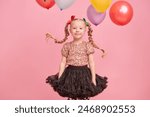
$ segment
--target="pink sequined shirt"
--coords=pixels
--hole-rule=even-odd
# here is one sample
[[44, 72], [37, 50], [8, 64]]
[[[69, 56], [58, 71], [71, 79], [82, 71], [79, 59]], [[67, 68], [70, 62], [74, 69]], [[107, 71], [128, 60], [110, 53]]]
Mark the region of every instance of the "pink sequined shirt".
[[93, 54], [94, 53], [94, 49], [92, 45], [91, 44], [91, 43], [83, 41], [81, 43], [77, 44], [76, 44], [72, 42], [68, 42], [64, 44], [62, 49], [61, 52], [64, 57], [66, 57], [66, 63], [67, 65], [80, 66], [88, 65], [88, 56], [89, 54]]

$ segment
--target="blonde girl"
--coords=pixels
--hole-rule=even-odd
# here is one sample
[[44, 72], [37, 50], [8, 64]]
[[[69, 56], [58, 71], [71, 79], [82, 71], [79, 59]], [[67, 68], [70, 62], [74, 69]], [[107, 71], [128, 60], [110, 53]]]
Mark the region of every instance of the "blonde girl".
[[[84, 19], [75, 18], [75, 16], [71, 16], [71, 20], [70, 20], [66, 23], [65, 30], [65, 35], [64, 39], [59, 41], [50, 34], [48, 32], [46, 35], [46, 39], [53, 39], [55, 42], [60, 44], [65, 42], [68, 38], [68, 37], [71, 33], [73, 40], [64, 44], [62, 49], [61, 51], [62, 57], [58, 73], [54, 75], [48, 76], [46, 80], [46, 83], [48, 83], [53, 87], [54, 91], [58, 92], [59, 95], [63, 97], [68, 97], [68, 99], [73, 99], [75, 100], [80, 99], [84, 100], [97, 95], [103, 91], [107, 86], [107, 77], [103, 77], [95, 73], [95, 65], [93, 57], [94, 52], [95, 52], [94, 48], [100, 49], [102, 53], [102, 57], [104, 57], [105, 53], [105, 51], [97, 46], [93, 40], [92, 35], [93, 30], [91, 29], [91, 25], [83, 18]], [[87, 29], [88, 27], [88, 39], [89, 41], [87, 42], [83, 40], [83, 37]]]

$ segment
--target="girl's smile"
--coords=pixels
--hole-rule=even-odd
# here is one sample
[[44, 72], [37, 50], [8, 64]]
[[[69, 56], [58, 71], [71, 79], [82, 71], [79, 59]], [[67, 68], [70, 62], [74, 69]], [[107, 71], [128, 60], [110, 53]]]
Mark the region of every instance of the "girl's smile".
[[74, 20], [76, 21], [72, 21], [70, 28], [70, 32], [72, 35], [74, 39], [81, 39], [83, 36], [86, 30], [86, 26], [84, 21], [80, 20]]

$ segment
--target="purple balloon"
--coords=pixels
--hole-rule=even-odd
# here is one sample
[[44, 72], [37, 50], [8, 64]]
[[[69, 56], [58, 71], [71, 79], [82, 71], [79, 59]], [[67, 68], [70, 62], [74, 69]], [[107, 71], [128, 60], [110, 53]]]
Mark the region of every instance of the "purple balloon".
[[91, 23], [97, 26], [99, 24], [103, 21], [106, 15], [106, 12], [102, 13], [98, 12], [94, 9], [92, 5], [90, 5], [87, 10], [87, 16]]

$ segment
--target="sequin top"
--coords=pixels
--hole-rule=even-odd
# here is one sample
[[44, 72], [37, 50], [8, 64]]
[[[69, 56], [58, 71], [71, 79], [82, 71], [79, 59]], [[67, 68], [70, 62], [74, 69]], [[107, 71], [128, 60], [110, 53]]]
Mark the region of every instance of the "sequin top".
[[68, 42], [64, 44], [62, 50], [61, 49], [62, 56], [66, 57], [66, 63], [67, 65], [80, 66], [88, 65], [88, 56], [89, 54], [93, 54], [94, 53], [94, 49], [90, 42], [88, 42], [82, 41], [81, 43], [77, 44], [76, 44], [72, 42]]

